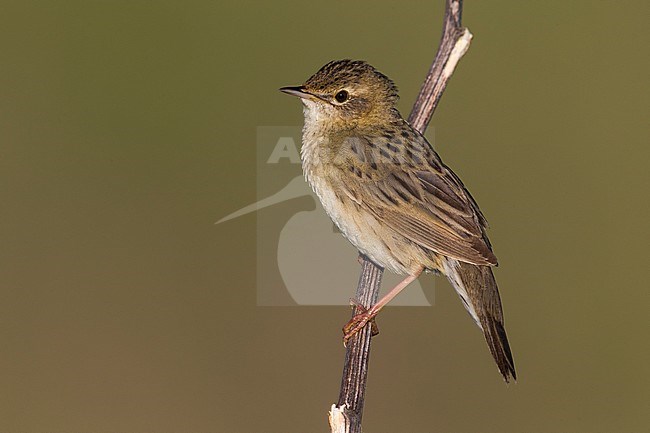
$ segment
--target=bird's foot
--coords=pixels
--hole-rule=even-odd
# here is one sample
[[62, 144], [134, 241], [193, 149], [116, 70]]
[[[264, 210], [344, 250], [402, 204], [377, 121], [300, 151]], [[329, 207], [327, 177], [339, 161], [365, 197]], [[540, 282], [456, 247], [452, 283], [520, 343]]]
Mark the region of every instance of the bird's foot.
[[349, 340], [369, 323], [371, 326], [371, 336], [379, 335], [379, 329], [375, 321], [375, 317], [379, 312], [372, 307], [367, 309], [357, 301], [351, 298], [351, 303], [354, 307], [357, 313], [343, 328], [343, 335], [344, 333], [343, 342], [345, 347]]

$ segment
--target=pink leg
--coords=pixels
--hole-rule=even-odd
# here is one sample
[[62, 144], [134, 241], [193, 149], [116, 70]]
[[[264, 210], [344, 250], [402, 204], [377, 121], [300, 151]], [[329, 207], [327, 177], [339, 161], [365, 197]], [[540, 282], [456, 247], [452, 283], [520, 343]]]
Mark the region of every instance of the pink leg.
[[[344, 343], [346, 345], [350, 338], [358, 332], [379, 313], [382, 308], [386, 305], [405, 288], [412, 282], [417, 279], [424, 269], [420, 268], [414, 275], [409, 275], [392, 289], [375, 304], [368, 309], [354, 316], [343, 328], [344, 338], [343, 337]], [[363, 310], [359, 305], [354, 302], [357, 306], [357, 309]]]

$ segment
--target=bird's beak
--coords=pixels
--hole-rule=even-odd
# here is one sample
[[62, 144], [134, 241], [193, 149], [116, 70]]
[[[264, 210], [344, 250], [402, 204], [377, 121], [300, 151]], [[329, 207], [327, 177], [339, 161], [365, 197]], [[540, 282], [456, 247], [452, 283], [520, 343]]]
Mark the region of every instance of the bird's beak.
[[310, 99], [314, 97], [315, 96], [305, 91], [305, 88], [302, 86], [296, 86], [294, 87], [290, 86], [288, 87], [283, 87], [279, 89], [280, 91], [290, 95], [296, 96], [305, 99]]

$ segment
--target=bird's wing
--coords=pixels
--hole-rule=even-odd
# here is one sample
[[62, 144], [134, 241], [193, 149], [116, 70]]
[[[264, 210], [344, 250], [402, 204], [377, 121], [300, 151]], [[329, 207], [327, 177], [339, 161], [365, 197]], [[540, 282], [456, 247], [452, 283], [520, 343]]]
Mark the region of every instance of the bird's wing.
[[[443, 163], [424, 137], [417, 133], [409, 140], [410, 146], [389, 146], [385, 138], [379, 138], [368, 143], [368, 149], [388, 148], [389, 160], [383, 159], [377, 174], [365, 177], [347, 176], [345, 186], [349, 195], [359, 197], [358, 204], [375, 215], [378, 220], [413, 242], [425, 248], [460, 261], [480, 265], [497, 265], [497, 259], [493, 252], [485, 231], [487, 223], [478, 206], [457, 176]], [[363, 159], [370, 159], [367, 153]]]

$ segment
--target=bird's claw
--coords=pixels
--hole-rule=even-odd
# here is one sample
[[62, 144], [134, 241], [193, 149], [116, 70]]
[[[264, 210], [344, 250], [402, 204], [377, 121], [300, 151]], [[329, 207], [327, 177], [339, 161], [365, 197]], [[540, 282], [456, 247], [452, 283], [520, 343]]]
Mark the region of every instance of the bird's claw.
[[351, 299], [350, 302], [357, 313], [343, 328], [343, 335], [344, 333], [343, 342], [346, 347], [349, 340], [369, 323], [371, 326], [371, 336], [373, 337], [380, 333], [374, 317], [378, 314], [371, 308], [367, 308], [360, 303], [356, 299]]

